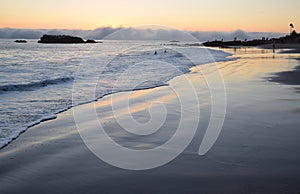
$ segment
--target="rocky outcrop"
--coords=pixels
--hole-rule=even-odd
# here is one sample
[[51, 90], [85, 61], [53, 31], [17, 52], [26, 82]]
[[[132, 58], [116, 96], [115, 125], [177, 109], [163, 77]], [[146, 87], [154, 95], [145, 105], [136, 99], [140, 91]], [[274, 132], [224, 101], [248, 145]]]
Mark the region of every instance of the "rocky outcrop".
[[16, 40], [13, 42], [20, 43], [27, 43], [27, 41], [25, 40]]
[[75, 37], [67, 35], [43, 35], [38, 42], [39, 43], [45, 43], [52, 44], [50, 43], [63, 44], [70, 44], [81, 43], [85, 43], [85, 42], [82, 38], [78, 37]]
[[82, 38], [73, 36], [65, 35], [43, 35], [38, 42], [38, 43], [55, 44], [69, 44], [92, 43], [101, 43], [94, 40], [88, 39], [90, 40], [84, 41]]
[[88, 43], [99, 43], [94, 40], [91, 40], [89, 39], [85, 42]]

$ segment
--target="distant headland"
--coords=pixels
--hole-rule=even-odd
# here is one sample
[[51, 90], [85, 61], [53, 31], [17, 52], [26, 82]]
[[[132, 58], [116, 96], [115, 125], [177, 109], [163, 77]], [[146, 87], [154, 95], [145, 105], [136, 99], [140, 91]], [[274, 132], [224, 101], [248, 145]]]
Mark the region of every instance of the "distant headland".
[[295, 44], [300, 45], [300, 33], [297, 33], [293, 28], [295, 27], [291, 24], [290, 23], [291, 28], [291, 30], [290, 34], [283, 37], [277, 38], [268, 38], [262, 37], [262, 39], [246, 40], [248, 39], [242, 40], [237, 40], [237, 38], [234, 38], [234, 40], [230, 41], [217, 40], [213, 41], [208, 41], [202, 44], [205, 46], [212, 47], [220, 47], [224, 48], [228, 47], [245, 46], [258, 46], [270, 44]]
[[67, 35], [43, 35], [38, 42], [38, 43], [53, 44], [75, 44], [92, 43], [101, 43], [94, 40], [89, 40], [85, 41], [80, 37], [71, 36]]

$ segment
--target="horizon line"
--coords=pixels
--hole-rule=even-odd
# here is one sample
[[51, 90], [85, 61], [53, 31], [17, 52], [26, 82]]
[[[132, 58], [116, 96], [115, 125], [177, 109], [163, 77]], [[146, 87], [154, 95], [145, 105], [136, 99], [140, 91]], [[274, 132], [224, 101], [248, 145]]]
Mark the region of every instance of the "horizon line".
[[[0, 29], [11, 29], [30, 30], [67, 30], [86, 31], [93, 31], [97, 29], [105, 28], [118, 29], [128, 29], [132, 28], [133, 29], [139, 29], [140, 26], [135, 26], [137, 27], [131, 26], [127, 26], [129, 27], [123, 26], [117, 26], [117, 27], [106, 25], [108, 26], [101, 26], [91, 29], [73, 28], [35, 28], [9, 27], [10, 26], [4, 27], [0, 27]], [[220, 32], [229, 33], [239, 31], [254, 33], [280, 33], [285, 34], [285, 33], [289, 34], [287, 32], [275, 31], [249, 31], [238, 28], [237, 28], [234, 30], [199, 30], [187, 30], [164, 26], [161, 26], [162, 27], [161, 29], [163, 29], [163, 27], [167, 28], [169, 28], [164, 30], [175, 30], [189, 32]], [[147, 29], [152, 29], [150, 28], [144, 28]], [[151, 25], [154, 26], [156, 25]], [[160, 29], [160, 28], [156, 28], [159, 29]], [[149, 26], [151, 26], [150, 24]], [[157, 26], [159, 26], [158, 24]]]

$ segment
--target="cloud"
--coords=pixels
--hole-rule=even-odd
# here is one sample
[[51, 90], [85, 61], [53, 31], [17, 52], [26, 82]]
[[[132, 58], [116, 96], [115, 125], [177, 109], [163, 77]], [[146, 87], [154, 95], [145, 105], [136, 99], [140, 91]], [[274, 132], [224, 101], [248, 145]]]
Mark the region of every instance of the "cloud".
[[0, 38], [4, 38], [8, 39], [10, 38], [14, 39], [17, 38], [32, 39], [36, 39], [34, 38], [39, 37], [44, 33], [43, 30], [39, 30], [21, 29], [5, 28], [1, 28], [3, 29], [0, 29]]
[[105, 27], [101, 27], [103, 28], [98, 28], [94, 30], [88, 31], [86, 31], [85, 35], [82, 37], [93, 39], [103, 39], [111, 34], [112, 34], [120, 30], [122, 30], [122, 28], [118, 27], [120, 28]]
[[117, 31], [105, 37], [105, 39], [124, 40], [163, 40], [168, 41], [172, 40], [189, 41], [196, 41], [196, 38], [195, 38], [189, 33], [182, 31], [170, 29], [153, 29], [147, 28], [143, 29], [129, 28], [124, 28], [122, 29]]
[[190, 41], [196, 41], [197, 39], [202, 42], [209, 40], [213, 40], [217, 39], [219, 40], [223, 39], [224, 41], [229, 40], [233, 40], [236, 36], [236, 38], [241, 40], [248, 39], [260, 39], [263, 37], [268, 37], [270, 38], [283, 36], [283, 33], [253, 32], [246, 32], [241, 30], [237, 30], [232, 32], [204, 31], [200, 31], [188, 32], [170, 29], [160, 29], [156, 28], [152, 29], [148, 28], [139, 29], [133, 28], [122, 28], [103, 27], [92, 30], [75, 30], [53, 29], [25, 29], [3, 28], [0, 29], [0, 38], [5, 39], [39, 39], [43, 34], [47, 34], [54, 35], [64, 34], [83, 37], [85, 39], [94, 39], [99, 40], [104, 39], [127, 40], [163, 40], [167, 41], [171, 40]]

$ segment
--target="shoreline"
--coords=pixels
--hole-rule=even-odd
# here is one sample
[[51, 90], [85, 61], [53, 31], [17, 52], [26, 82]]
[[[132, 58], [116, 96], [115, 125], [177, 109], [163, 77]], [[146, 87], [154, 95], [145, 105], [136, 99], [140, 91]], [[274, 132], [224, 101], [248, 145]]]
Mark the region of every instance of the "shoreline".
[[[191, 69], [196, 66], [199, 66], [194, 64], [193, 66], [189, 67], [189, 70], [181, 74], [171, 78], [165, 81], [165, 83], [161, 83], [157, 85], [150, 86], [142, 88], [131, 89], [127, 90], [127, 89], [119, 91], [117, 91], [106, 93], [101, 96], [94, 99], [79, 103], [80, 104], [71, 105], [62, 109], [56, 111], [47, 116], [41, 118], [37, 120], [27, 124], [23, 127], [20, 128], [18, 134], [7, 141], [8, 142], [2, 145], [0, 145], [0, 151], [5, 147], [14, 141], [18, 138], [29, 129], [46, 121], [53, 120], [57, 119], [58, 114], [60, 114], [73, 108], [78, 106], [94, 102], [99, 100], [107, 96], [112, 95], [116, 93], [119, 93], [131, 91], [146, 90], [159, 87], [168, 86], [168, 83], [173, 79], [179, 76], [190, 73]], [[218, 61], [220, 62], [225, 61], [227, 61], [230, 56]], [[217, 50], [218, 49], [212, 48], [209, 49], [213, 50]], [[207, 65], [205, 64], [199, 64], [202, 65]], [[233, 60], [235, 59], [231, 59], [229, 60]]]
[[[166, 165], [156, 169], [138, 172], [118, 169], [107, 164], [95, 157], [82, 142], [75, 125], [71, 109], [57, 115], [57, 119], [44, 122], [29, 129], [13, 142], [0, 150], [0, 191], [14, 193], [25, 191], [31, 193], [52, 192], [67, 193], [155, 193], [159, 192], [182, 193], [219, 193], [223, 192], [234, 193], [260, 193], [298, 192], [300, 189], [297, 183], [300, 177], [300, 168], [298, 164], [300, 158], [298, 136], [298, 113], [295, 109], [295, 104], [299, 100], [291, 90], [294, 86], [283, 87], [283, 84], [275, 84], [264, 78], [277, 72], [288, 71], [298, 65], [299, 61], [294, 61], [281, 54], [276, 54], [275, 59], [270, 51], [263, 53], [260, 49], [236, 50], [234, 56], [237, 60], [216, 63], [224, 77], [228, 98], [228, 110], [222, 133], [214, 147], [203, 157], [197, 156], [198, 147], [205, 131], [199, 130], [191, 144], [178, 158]], [[78, 106], [79, 113], [84, 116], [86, 111], [94, 107], [100, 115], [99, 119], [119, 143], [134, 148], [150, 148], [159, 144], [172, 134], [173, 125], [179, 115], [178, 110], [173, 106], [178, 103], [172, 91], [168, 91], [168, 86], [131, 92], [130, 99], [132, 103], [130, 111], [136, 119], [143, 121], [147, 118], [148, 104], [157, 99], [173, 112], [167, 119], [166, 129], [158, 135], [140, 142], [123, 133], [115, 131], [118, 127], [115, 121], [111, 119], [110, 99], [111, 95], [119, 101], [115, 102], [120, 105], [126, 101], [128, 92], [112, 94], [91, 103]], [[182, 82], [183, 77], [187, 77], [200, 88], [198, 92], [201, 97], [201, 121], [199, 125], [200, 129], [206, 126], [210, 113], [210, 96], [207, 90], [205, 80], [200, 72], [202, 68], [210, 68], [209, 64], [201, 66], [192, 67], [191, 72], [174, 78], [168, 83], [174, 87], [184, 90], [185, 86]], [[124, 110], [122, 106], [117, 106], [116, 116], [121, 116]], [[183, 92], [186, 98], [190, 98], [188, 93]]]
[[[84, 105], [96, 102], [107, 96], [113, 95], [114, 94], [126, 92], [133, 91], [145, 90], [162, 87], [167, 86], [169, 85], [167, 84], [161, 84], [161, 85], [145, 88], [141, 88], [130, 90], [126, 90], [109, 93], [105, 94], [102, 96], [96, 99], [88, 101], [75, 105], [73, 105], [64, 109], [60, 110], [56, 111], [58, 112], [53, 113], [53, 116], [46, 117], [36, 121], [29, 124], [22, 130], [21, 131], [17, 136], [13, 138], [7, 143], [2, 146], [0, 146], [0, 151], [7, 146], [12, 143], [17, 139], [24, 133], [31, 128], [38, 125], [43, 123], [44, 122], [45, 122], [57, 119], [58, 115], [65, 112], [70, 110], [75, 107]], [[188, 71], [187, 73], [189, 73]], [[181, 76], [180, 74], [179, 76]]]

